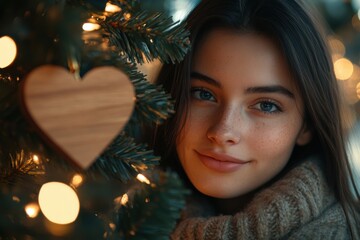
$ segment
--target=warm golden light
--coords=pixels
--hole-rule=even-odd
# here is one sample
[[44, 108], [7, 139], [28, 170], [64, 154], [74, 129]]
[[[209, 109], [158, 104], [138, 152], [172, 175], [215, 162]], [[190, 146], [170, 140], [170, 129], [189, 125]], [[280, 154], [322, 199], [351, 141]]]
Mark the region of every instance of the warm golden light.
[[19, 197], [15, 196], [14, 197], [13, 195], [12, 200], [16, 202], [20, 202], [20, 201]]
[[125, 206], [129, 200], [129, 198], [128, 194], [124, 193], [126, 194], [122, 194], [124, 195], [118, 197], [114, 199], [114, 203], [120, 205], [118, 204]]
[[109, 223], [109, 226], [111, 230], [115, 231], [116, 229], [116, 224], [112, 223]]
[[76, 220], [79, 213], [80, 205], [78, 197], [74, 190], [69, 186], [63, 183], [57, 182], [48, 182], [43, 185], [40, 190], [38, 198], [40, 208], [42, 212], [48, 220], [54, 223], [61, 224], [67, 224], [71, 223]]
[[17, 54], [17, 49], [16, 44], [13, 39], [7, 36], [5, 36], [0, 38], [0, 68], [4, 68], [10, 65], [14, 60]]
[[124, 13], [123, 15], [125, 19], [126, 20], [130, 20], [131, 18], [131, 14], [129, 13]]
[[360, 100], [360, 82], [356, 85], [356, 90], [357, 96]]
[[39, 164], [40, 164], [40, 160], [38, 156], [34, 154], [32, 158], [34, 163]]
[[138, 174], [136, 178], [141, 182], [148, 184], [150, 184], [150, 182], [148, 178], [147, 178], [143, 175], [142, 174]]
[[74, 187], [78, 187], [82, 184], [83, 180], [83, 177], [79, 174], [75, 174], [72, 179], [71, 181], [71, 185]]
[[334, 64], [334, 68], [335, 74], [338, 80], [345, 80], [349, 79], [352, 75], [354, 70], [354, 67], [351, 61], [345, 58], [341, 58], [337, 60], [336, 60]]
[[27, 215], [31, 218], [36, 218], [38, 216], [39, 210], [40, 212], [39, 205], [36, 203], [30, 203], [25, 206], [25, 211]]
[[100, 29], [102, 27], [98, 24], [94, 23], [84, 23], [82, 27], [83, 30], [86, 31], [92, 31]]
[[129, 198], [127, 194], [126, 193], [121, 197], [121, 201], [120, 201], [122, 205], [126, 205], [129, 200]]
[[119, 6], [115, 5], [112, 4], [108, 2], [106, 5], [105, 10], [107, 12], [112, 12], [112, 13], [116, 12], [120, 12], [121, 10], [121, 8]]

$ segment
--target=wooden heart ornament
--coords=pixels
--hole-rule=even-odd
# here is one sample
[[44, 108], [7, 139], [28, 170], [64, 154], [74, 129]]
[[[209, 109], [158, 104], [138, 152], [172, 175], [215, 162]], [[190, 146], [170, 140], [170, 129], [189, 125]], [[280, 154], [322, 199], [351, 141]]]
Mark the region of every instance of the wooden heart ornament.
[[52, 65], [45, 65], [37, 68], [30, 72], [23, 83], [22, 88], [22, 94], [23, 104], [27, 113], [35, 124], [45, 136], [50, 141], [69, 158], [79, 166], [85, 169], [90, 166], [112, 141], [121, 130], [127, 122], [132, 113], [135, 103], [135, 95], [133, 86], [128, 77], [122, 72], [114, 67], [107, 66], [99, 67], [89, 71], [81, 80], [76, 80], [73, 75], [64, 68]]

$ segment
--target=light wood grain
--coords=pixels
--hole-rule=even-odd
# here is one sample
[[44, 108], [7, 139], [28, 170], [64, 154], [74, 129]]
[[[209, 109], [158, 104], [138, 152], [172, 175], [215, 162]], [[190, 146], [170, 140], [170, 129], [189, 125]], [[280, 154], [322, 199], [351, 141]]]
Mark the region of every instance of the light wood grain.
[[82, 80], [75, 80], [73, 76], [65, 69], [59, 66], [47, 65], [33, 70], [27, 77], [23, 86], [23, 93], [24, 105], [26, 109], [33, 121], [47, 137], [47, 138], [59, 148], [73, 161], [82, 168], [88, 168], [104, 150], [121, 130], [127, 122], [132, 113], [135, 103], [135, 95], [133, 86], [128, 77], [121, 71], [113, 67], [99, 67], [92, 70], [85, 75]]

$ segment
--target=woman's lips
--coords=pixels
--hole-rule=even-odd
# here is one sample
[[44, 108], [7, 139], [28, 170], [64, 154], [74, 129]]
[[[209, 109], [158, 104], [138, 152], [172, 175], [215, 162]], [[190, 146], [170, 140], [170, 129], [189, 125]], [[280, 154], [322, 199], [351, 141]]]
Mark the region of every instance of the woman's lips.
[[232, 157], [228, 155], [219, 153], [211, 152], [201, 152], [195, 151], [199, 158], [202, 163], [208, 168], [215, 171], [224, 173], [236, 171], [237, 170], [244, 165], [250, 161], [245, 161], [235, 158]]

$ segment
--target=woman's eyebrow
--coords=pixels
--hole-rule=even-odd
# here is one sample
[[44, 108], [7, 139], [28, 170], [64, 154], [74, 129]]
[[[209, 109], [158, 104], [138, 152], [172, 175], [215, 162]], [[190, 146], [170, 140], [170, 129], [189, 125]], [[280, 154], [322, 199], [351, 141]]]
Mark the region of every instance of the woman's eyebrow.
[[264, 86], [250, 87], [245, 90], [246, 93], [279, 93], [284, 95], [293, 99], [295, 98], [293, 93], [291, 91], [284, 87], [280, 85], [272, 85], [270, 86]]
[[[279, 93], [284, 95], [293, 99], [295, 98], [293, 93], [291, 91], [284, 87], [280, 85], [271, 85], [269, 86], [262, 86], [250, 87], [245, 90], [245, 93], [249, 94], [254, 93]], [[201, 80], [207, 82], [207, 83], [215, 86], [221, 88], [221, 83], [210, 77], [198, 72], [193, 71], [192, 73], [191, 71], [191, 77], [195, 79]]]
[[216, 80], [201, 73], [197, 72], [193, 72], [195, 71], [191, 72], [190, 76], [195, 79], [201, 80], [207, 82], [207, 83], [215, 86], [219, 88], [221, 88], [222, 87], [220, 82], [216, 81]]

